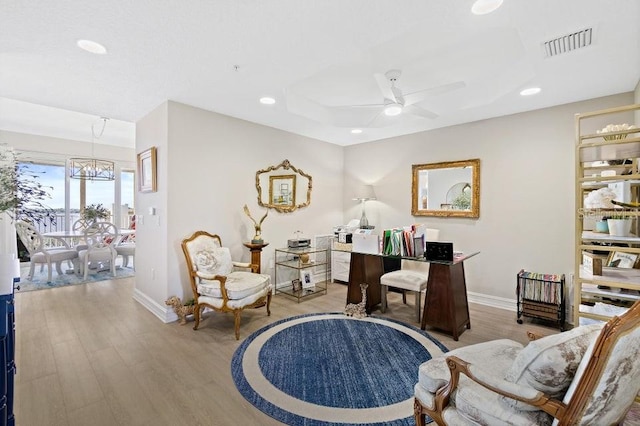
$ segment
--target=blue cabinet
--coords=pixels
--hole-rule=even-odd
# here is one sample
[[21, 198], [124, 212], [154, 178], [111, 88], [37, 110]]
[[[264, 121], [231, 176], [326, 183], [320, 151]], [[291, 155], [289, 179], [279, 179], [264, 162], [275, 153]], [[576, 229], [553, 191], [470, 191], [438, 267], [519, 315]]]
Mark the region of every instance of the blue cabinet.
[[15, 322], [14, 295], [12, 291], [10, 294], [6, 294], [0, 295], [0, 426], [15, 426], [15, 420], [13, 411], [14, 389], [14, 378], [16, 370], [15, 361]]

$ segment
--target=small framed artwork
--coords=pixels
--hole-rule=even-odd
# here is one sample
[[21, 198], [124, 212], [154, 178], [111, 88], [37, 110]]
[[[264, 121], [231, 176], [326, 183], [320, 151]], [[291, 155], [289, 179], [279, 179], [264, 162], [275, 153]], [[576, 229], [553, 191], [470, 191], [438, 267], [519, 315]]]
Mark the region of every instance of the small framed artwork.
[[301, 283], [300, 279], [293, 279], [292, 282], [292, 289], [294, 292], [302, 290], [301, 289]]
[[611, 267], [626, 268], [637, 268], [639, 262], [640, 254], [636, 253], [632, 253], [617, 251], [612, 251], [607, 260], [607, 266]]
[[300, 272], [300, 279], [302, 286], [303, 289], [311, 288], [315, 287], [315, 283], [313, 277], [313, 276], [310, 271], [306, 271], [304, 270]]
[[156, 163], [156, 147], [151, 147], [137, 155], [137, 166], [138, 188], [139, 192], [157, 192]]

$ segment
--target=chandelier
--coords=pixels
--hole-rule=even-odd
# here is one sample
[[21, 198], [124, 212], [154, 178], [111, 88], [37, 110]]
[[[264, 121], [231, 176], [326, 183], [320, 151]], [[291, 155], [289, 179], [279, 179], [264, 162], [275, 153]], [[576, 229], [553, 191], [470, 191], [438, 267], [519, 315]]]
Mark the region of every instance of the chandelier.
[[103, 123], [100, 133], [96, 135], [94, 127], [95, 121], [91, 126], [92, 137], [91, 142], [91, 158], [82, 158], [78, 157], [69, 159], [70, 178], [84, 180], [113, 181], [115, 178], [115, 169], [113, 161], [94, 158], [94, 151], [95, 139], [99, 139], [104, 132], [108, 118], [104, 117], [100, 117]]

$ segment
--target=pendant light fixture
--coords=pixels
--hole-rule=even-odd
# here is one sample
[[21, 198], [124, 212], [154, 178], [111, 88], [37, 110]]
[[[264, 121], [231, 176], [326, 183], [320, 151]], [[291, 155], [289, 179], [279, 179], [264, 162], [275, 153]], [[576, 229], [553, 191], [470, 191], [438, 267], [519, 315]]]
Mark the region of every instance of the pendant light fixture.
[[113, 181], [115, 177], [113, 161], [98, 159], [94, 158], [94, 150], [95, 140], [100, 138], [104, 132], [108, 118], [104, 117], [99, 117], [102, 122], [102, 127], [98, 135], [96, 135], [94, 126], [98, 120], [91, 125], [92, 138], [91, 141], [91, 158], [69, 158], [70, 178], [84, 180]]

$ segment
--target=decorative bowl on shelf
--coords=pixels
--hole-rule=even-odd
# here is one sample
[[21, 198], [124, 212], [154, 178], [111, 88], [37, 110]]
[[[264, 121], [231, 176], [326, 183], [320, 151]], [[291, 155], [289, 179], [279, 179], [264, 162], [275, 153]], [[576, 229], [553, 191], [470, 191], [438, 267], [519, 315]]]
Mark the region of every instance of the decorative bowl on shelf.
[[602, 134], [605, 140], [620, 140], [625, 139], [627, 135], [623, 134], [611, 135], [605, 136], [606, 133], [610, 133], [624, 131], [634, 129], [635, 127], [634, 125], [630, 125], [626, 123], [618, 124], [619, 125], [610, 124], [600, 130], [595, 131], [598, 134]]

